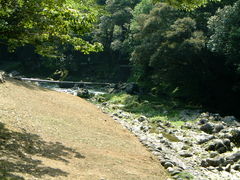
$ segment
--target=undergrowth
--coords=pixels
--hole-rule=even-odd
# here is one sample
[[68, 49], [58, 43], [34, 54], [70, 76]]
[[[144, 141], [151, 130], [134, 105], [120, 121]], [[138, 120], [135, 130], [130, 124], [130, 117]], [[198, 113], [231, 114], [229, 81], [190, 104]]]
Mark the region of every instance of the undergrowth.
[[164, 97], [144, 96], [131, 95], [124, 93], [119, 93], [117, 94], [109, 94], [99, 95], [98, 98], [101, 102], [106, 102], [113, 105], [116, 105], [118, 108], [128, 112], [133, 113], [137, 115], [143, 115], [149, 118], [152, 123], [154, 124], [158, 121], [169, 121], [176, 126], [180, 126], [184, 124], [186, 122], [180, 118], [179, 117], [181, 112], [185, 109], [189, 109], [193, 110], [198, 108], [197, 107], [191, 106], [187, 106], [180, 103], [171, 99], [168, 99]]

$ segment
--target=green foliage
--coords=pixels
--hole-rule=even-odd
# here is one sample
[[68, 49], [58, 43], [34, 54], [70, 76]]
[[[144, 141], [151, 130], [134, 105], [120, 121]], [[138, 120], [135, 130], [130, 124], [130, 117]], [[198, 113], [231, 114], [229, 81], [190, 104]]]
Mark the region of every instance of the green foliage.
[[211, 31], [212, 31], [208, 45], [209, 47], [212, 51], [224, 54], [227, 56], [229, 61], [239, 67], [236, 68], [239, 69], [240, 65], [240, 49], [239, 45], [240, 37], [240, 29], [239, 25], [240, 21], [239, 17], [240, 15], [240, 1], [238, 1], [232, 6], [226, 6], [222, 9], [219, 9], [214, 16], [211, 17], [208, 22], [208, 26]]
[[91, 1], [87, 3], [82, 0], [77, 1], [71, 0], [61, 0], [57, 1], [53, 0], [38, 0], [34, 1], [24, 0], [7, 0], [9, 1], [0, 0], [0, 38], [1, 42], [7, 44], [12, 52], [16, 47], [23, 46], [27, 44], [35, 45], [36, 52], [42, 55], [55, 56], [57, 53], [58, 46], [65, 44], [71, 44], [75, 49], [85, 53], [101, 50], [101, 45], [98, 43], [91, 44], [82, 37], [91, 30], [98, 14]]
[[[113, 109], [121, 109], [128, 112], [133, 113], [137, 117], [143, 115], [149, 118], [150, 123], [152, 127], [151, 133], [160, 133], [156, 126], [157, 125], [159, 121], [164, 122], [171, 122], [171, 124], [177, 127], [181, 127], [186, 121], [186, 119], [181, 119], [181, 115], [182, 110], [187, 108], [190, 109], [195, 109], [199, 108], [194, 106], [188, 107], [184, 104], [174, 100], [165, 97], [149, 96], [141, 96], [131, 95], [123, 93], [120, 93], [116, 94], [110, 94], [98, 95], [97, 98], [101, 104], [103, 102], [107, 102], [111, 105], [108, 107], [113, 107]], [[176, 141], [177, 139], [168, 134], [163, 134], [172, 140]], [[195, 119], [191, 119], [192, 121]]]
[[185, 180], [193, 180], [194, 178], [195, 177], [191, 174], [187, 172], [183, 172], [185, 171], [182, 172], [177, 175], [177, 178]]
[[218, 2], [221, 0], [163, 0], [165, 1], [159, 0], [154, 0], [152, 1], [159, 2], [163, 2], [167, 3], [172, 6], [176, 7], [176, 8], [185, 10], [190, 11], [197, 9], [197, 8], [206, 6], [208, 3], [213, 2]]
[[139, 69], [138, 75], [141, 82], [146, 80], [151, 82], [150, 86], [156, 87], [155, 93], [161, 92], [162, 93], [166, 93], [175, 96], [189, 96], [191, 90], [195, 88], [191, 88], [193, 79], [192, 74], [195, 69], [196, 62], [201, 60], [194, 58], [200, 54], [205, 45], [205, 38], [202, 32], [196, 30], [196, 22], [189, 17], [180, 18], [182, 15], [175, 9], [165, 4], [158, 4], [145, 18], [144, 23], [140, 22], [140, 28], [139, 33], [136, 34], [136, 39], [139, 43], [133, 52], [131, 59], [135, 66]]

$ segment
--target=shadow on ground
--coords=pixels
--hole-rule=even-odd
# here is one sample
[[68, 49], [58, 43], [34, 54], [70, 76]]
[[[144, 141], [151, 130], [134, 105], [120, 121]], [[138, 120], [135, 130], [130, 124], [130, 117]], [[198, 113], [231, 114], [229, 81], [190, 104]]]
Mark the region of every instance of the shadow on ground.
[[47, 167], [43, 165], [42, 161], [38, 160], [32, 158], [33, 155], [49, 159], [63, 162], [68, 163], [70, 158], [74, 157], [75, 158], [86, 158], [78, 152], [71, 148], [66, 147], [60, 143], [47, 142], [41, 139], [38, 135], [32, 134], [25, 132], [15, 132], [5, 128], [4, 124], [0, 122], [0, 180], [22, 180], [25, 178], [20, 175], [25, 174], [40, 178], [44, 176], [50, 176], [54, 177], [61, 176], [67, 176], [68, 173], [60, 169], [55, 168], [51, 167]]

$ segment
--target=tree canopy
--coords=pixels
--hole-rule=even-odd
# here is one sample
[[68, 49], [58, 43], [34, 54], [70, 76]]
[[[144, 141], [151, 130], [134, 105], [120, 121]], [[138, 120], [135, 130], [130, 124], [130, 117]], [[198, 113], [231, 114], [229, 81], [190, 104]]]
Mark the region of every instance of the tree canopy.
[[208, 3], [213, 2], [219, 2], [222, 0], [163, 0], [165, 1], [159, 0], [154, 0], [152, 1], [159, 2], [164, 2], [179, 9], [182, 9], [190, 11], [196, 9], [200, 7], [203, 7], [207, 5]]
[[75, 49], [83, 52], [84, 53], [88, 53], [92, 51], [97, 51], [101, 49], [101, 45], [98, 43], [90, 43], [82, 37], [91, 30], [98, 14], [96, 9], [91, 1], [79, 0], [33, 0], [35, 1], [27, 0], [0, 0], [0, 42], [8, 45], [10, 50], [13, 50], [17, 47], [29, 44], [34, 45], [36, 49], [36, 52], [42, 55], [55, 55], [57, 52], [57, 48], [62, 44], [71, 44]]

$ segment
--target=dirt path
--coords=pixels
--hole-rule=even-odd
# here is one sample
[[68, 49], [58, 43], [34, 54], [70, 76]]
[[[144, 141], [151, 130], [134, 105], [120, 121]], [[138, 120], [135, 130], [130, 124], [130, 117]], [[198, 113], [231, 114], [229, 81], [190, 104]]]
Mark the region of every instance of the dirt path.
[[93, 105], [77, 97], [70, 95], [56, 92], [11, 80], [4, 84], [0, 84], [0, 179], [24, 179], [28, 180], [41, 179], [52, 180], [50, 179], [62, 180], [60, 179], [79, 180], [115, 180], [119, 179], [124, 180], [166, 180], [167, 176], [164, 169], [160, 166], [158, 161], [139, 142], [132, 134], [125, 130], [108, 116], [104, 114]]

